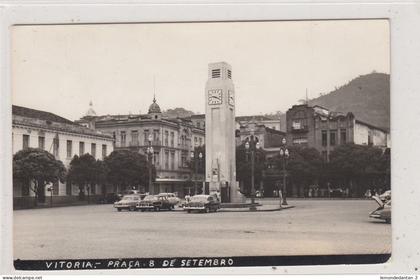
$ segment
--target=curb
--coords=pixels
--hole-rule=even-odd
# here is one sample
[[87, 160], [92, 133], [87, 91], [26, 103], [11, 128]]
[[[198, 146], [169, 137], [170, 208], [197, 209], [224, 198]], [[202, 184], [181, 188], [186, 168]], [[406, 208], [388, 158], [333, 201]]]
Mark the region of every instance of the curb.
[[279, 208], [263, 209], [259, 210], [258, 209], [255, 211], [250, 211], [247, 207], [246, 210], [242, 208], [230, 208], [235, 210], [225, 210], [228, 208], [219, 209], [218, 212], [226, 212], [224, 213], [233, 212], [270, 212], [286, 210], [288, 209], [295, 208], [295, 206], [289, 206], [285, 207]]

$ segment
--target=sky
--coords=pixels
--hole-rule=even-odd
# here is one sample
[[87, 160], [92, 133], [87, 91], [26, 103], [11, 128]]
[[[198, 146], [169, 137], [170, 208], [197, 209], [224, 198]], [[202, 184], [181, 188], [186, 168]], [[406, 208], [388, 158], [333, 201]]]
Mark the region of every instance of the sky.
[[285, 111], [308, 94], [309, 99], [318, 97], [320, 93], [327, 93], [359, 76], [373, 72], [390, 73], [389, 24], [387, 20], [330, 20], [323, 21], [220, 22], [216, 23], [172, 23], [18, 26], [12, 27], [12, 96], [13, 104], [51, 112], [72, 120], [80, 119], [87, 111], [91, 100], [97, 115], [146, 113], [155, 93], [157, 102], [163, 110], [178, 107], [183, 107], [196, 113], [205, 113], [205, 87], [208, 63], [224, 61], [232, 65], [232, 78], [235, 85], [236, 99], [236, 115], [249, 115]]

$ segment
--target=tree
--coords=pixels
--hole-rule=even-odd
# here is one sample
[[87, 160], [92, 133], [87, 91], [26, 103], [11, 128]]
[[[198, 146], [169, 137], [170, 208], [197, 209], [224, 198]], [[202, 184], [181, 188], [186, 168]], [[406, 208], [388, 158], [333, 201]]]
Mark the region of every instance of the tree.
[[[316, 184], [322, 171], [322, 167], [323, 161], [321, 156], [318, 151], [314, 148], [303, 147], [297, 146], [288, 147], [289, 153], [289, 158], [286, 159], [286, 166], [287, 178], [290, 183], [299, 187], [300, 188], [304, 188], [312, 184]], [[278, 154], [274, 160], [279, 169], [281, 175], [282, 172], [283, 164], [283, 160]]]
[[202, 154], [202, 158], [198, 160], [197, 165], [198, 163], [197, 168], [198, 174], [205, 174], [205, 166], [206, 162], [205, 153], [205, 145], [201, 146], [199, 146], [194, 148], [195, 158], [193, 159], [190, 158], [188, 165], [192, 172], [195, 172], [195, 162], [193, 162], [197, 159], [197, 155], [200, 153]]
[[[248, 197], [251, 193], [251, 180], [252, 176], [251, 171], [251, 153], [246, 151], [245, 144], [242, 144], [236, 148], [236, 177], [239, 182], [241, 187], [240, 192]], [[255, 154], [254, 175], [254, 184], [256, 185], [263, 180], [263, 172], [265, 169], [265, 153], [262, 149], [258, 149]]]
[[14, 181], [30, 182], [30, 188], [35, 194], [35, 207], [38, 201], [43, 203], [45, 200], [45, 186], [59, 181], [64, 182], [66, 170], [62, 162], [58, 160], [50, 153], [41, 149], [33, 148], [27, 148], [16, 153], [13, 158], [13, 177]]
[[387, 187], [385, 186], [376, 186], [390, 181], [386, 178], [390, 176], [390, 153], [379, 148], [365, 145], [347, 144], [337, 147], [330, 155], [330, 161], [328, 165], [329, 173], [343, 178], [343, 183], [348, 185], [350, 189], [358, 195], [361, 195], [367, 187]]
[[[127, 186], [135, 186], [139, 187], [141, 185], [148, 187], [149, 176], [149, 172], [147, 158], [143, 155], [137, 152], [132, 151], [128, 150], [117, 150], [112, 152], [109, 156], [104, 159], [105, 164], [107, 169], [107, 173], [106, 175], [107, 181], [124, 190]], [[156, 176], [156, 170], [154, 166], [152, 166], [152, 181], [154, 181]]]
[[95, 185], [100, 183], [104, 181], [104, 177], [105, 173], [103, 164], [99, 161], [95, 160], [93, 156], [89, 154], [84, 154], [80, 156], [75, 155], [70, 163], [70, 167], [67, 176], [67, 180], [78, 185], [79, 189], [79, 196], [82, 201], [85, 195], [84, 192], [87, 186], [88, 196], [90, 196], [90, 191]]

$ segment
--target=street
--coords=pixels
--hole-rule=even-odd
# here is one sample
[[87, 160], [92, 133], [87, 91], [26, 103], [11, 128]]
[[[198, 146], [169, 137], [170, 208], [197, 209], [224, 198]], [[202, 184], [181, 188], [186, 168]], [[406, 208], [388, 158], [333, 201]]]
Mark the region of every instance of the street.
[[[247, 256], [342, 254], [382, 254], [391, 252], [391, 225], [379, 220], [368, 219], [368, 214], [377, 208], [377, 204], [372, 200], [298, 200], [288, 199], [289, 204], [297, 207], [285, 210], [269, 212], [221, 212], [205, 214], [179, 211], [143, 212], [117, 212], [111, 204], [23, 210], [14, 211], [14, 259], [57, 259], [102, 258], [164, 257]], [[261, 203], [279, 203], [274, 200], [261, 200]]]

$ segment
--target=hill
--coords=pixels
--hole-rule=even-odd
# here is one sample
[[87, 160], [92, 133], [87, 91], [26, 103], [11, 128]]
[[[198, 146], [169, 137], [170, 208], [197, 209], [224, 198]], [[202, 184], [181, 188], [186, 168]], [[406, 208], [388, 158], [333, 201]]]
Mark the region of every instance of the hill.
[[390, 76], [387, 74], [374, 72], [370, 74], [360, 76], [331, 92], [314, 99], [310, 99], [308, 102], [309, 106], [318, 105], [328, 108], [333, 111], [342, 112], [353, 112], [357, 119], [361, 120], [376, 126], [389, 130], [390, 126]]

